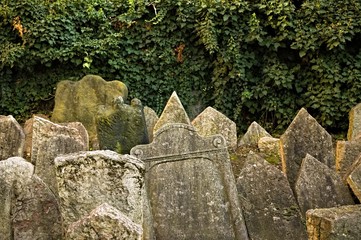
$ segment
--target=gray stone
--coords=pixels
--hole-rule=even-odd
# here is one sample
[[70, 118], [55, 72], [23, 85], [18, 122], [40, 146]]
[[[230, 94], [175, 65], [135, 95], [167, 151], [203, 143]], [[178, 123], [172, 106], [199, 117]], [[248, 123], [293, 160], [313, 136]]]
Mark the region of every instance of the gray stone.
[[192, 124], [200, 136], [204, 137], [211, 136], [216, 134], [220, 134], [226, 139], [226, 143], [229, 148], [233, 149], [237, 147], [237, 133], [236, 124], [226, 116], [215, 109], [211, 107], [207, 107], [204, 111], [199, 114], [192, 122]]
[[62, 239], [61, 222], [61, 217], [57, 200], [55, 196], [42, 180], [34, 174], [34, 166], [21, 157], [14, 157], [0, 162], [0, 239], [18, 239], [27, 240], [40, 239], [44, 240], [51, 239]]
[[138, 99], [133, 99], [131, 105], [129, 105], [122, 103], [118, 103], [115, 107], [114, 111], [107, 115], [100, 116], [97, 120], [97, 131], [100, 149], [105, 150], [110, 150], [115, 151], [121, 154], [129, 154], [131, 148], [137, 145], [149, 143], [145, 119], [143, 111], [143, 107]]
[[89, 214], [78, 221], [70, 225], [66, 234], [66, 239], [78, 240], [91, 239], [105, 239], [128, 240], [142, 240], [142, 229], [141, 225], [135, 223], [125, 215], [117, 209], [106, 203], [104, 203], [89, 213]]
[[307, 211], [307, 223], [308, 239], [311, 240], [359, 240], [361, 231], [361, 205], [353, 205], [349, 206], [344, 206], [332, 208], [320, 209], [315, 209]]
[[302, 214], [306, 214], [307, 209], [322, 208], [328, 208], [337, 206], [354, 204], [351, 194], [347, 187], [337, 173], [329, 168], [324, 164], [320, 162], [309, 154], [307, 154], [302, 163], [295, 187], [295, 191]]
[[356, 138], [361, 132], [361, 103], [360, 103], [353, 107], [349, 113], [349, 127], [347, 135], [347, 139], [350, 141]]
[[356, 139], [349, 141], [337, 141], [336, 150], [336, 164], [335, 166], [336, 170], [341, 176], [345, 181], [348, 176], [352, 170], [351, 169], [351, 168], [353, 164], [358, 158], [361, 153], [361, 143], [360, 138], [356, 138]]
[[150, 143], [153, 139], [153, 130], [155, 125], [159, 119], [157, 113], [152, 109], [146, 106], [145, 106], [143, 110], [146, 123], [148, 135], [149, 141]]
[[51, 121], [35, 116], [33, 124], [32, 148], [31, 161], [35, 166], [35, 172], [49, 187], [57, 195], [57, 186], [54, 162], [55, 157], [61, 154], [70, 153], [87, 150], [88, 144], [88, 138], [83, 136], [85, 130], [79, 131], [80, 126], [78, 125], [74, 128], [52, 123]]
[[361, 164], [359, 163], [358, 163], [354, 170], [351, 173], [347, 178], [347, 182], [351, 188], [356, 197], [361, 201]]
[[257, 146], [259, 139], [263, 137], [272, 137], [267, 131], [256, 122], [252, 122], [252, 124], [248, 127], [247, 131], [238, 142], [238, 146], [246, 145], [250, 145]]
[[281, 162], [280, 145], [280, 141], [278, 138], [268, 137], [261, 137], [258, 142], [258, 148], [261, 156], [268, 162], [279, 167], [281, 167]]
[[286, 174], [292, 188], [294, 191], [294, 187], [301, 163], [308, 153], [324, 164], [333, 169], [335, 168], [335, 162], [331, 135], [327, 133], [327, 131], [303, 108], [302, 108], [292, 122], [285, 132], [280, 138], [281, 155], [282, 161], [282, 169]]
[[136, 223], [141, 224], [142, 220], [143, 177], [144, 171], [144, 166], [142, 162], [132, 156], [126, 155], [120, 155], [114, 152], [108, 150], [102, 151], [96, 151], [82, 152], [58, 156], [55, 160], [59, 194], [65, 230], [69, 224], [79, 220], [102, 203], [106, 203], [110, 204], [128, 216]]
[[300, 211], [286, 177], [284, 173], [254, 153], [250, 153], [241, 171], [237, 180], [237, 187], [240, 200], [250, 239], [256, 240], [279, 239], [307, 239], [306, 229], [302, 222]]
[[0, 161], [12, 157], [17, 156], [22, 157], [23, 155], [24, 146], [25, 140], [25, 136], [24, 132], [22, 128], [16, 120], [11, 115], [7, 116], [0, 115]]

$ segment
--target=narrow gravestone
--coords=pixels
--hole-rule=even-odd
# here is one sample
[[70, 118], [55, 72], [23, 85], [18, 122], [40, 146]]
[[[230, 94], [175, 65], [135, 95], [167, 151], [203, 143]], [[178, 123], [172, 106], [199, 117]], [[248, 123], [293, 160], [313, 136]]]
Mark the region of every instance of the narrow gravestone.
[[237, 148], [237, 133], [236, 124], [231, 120], [223, 114], [211, 107], [207, 107], [204, 111], [199, 114], [192, 122], [192, 124], [200, 136], [204, 137], [213, 135], [217, 134], [221, 134], [226, 140], [227, 146], [232, 149]]
[[41, 239], [61, 239], [62, 235], [61, 224], [61, 217], [57, 200], [55, 196], [52, 192], [40, 178], [34, 174], [34, 166], [21, 157], [13, 157], [0, 162], [0, 239], [20, 239], [24, 240]]
[[320, 162], [309, 154], [307, 154], [302, 163], [295, 187], [295, 191], [302, 214], [306, 214], [307, 209], [336, 207], [337, 206], [354, 204], [351, 194], [347, 187], [343, 182], [339, 175], [333, 170], [329, 168], [324, 164]]
[[286, 174], [292, 189], [294, 189], [294, 187], [301, 163], [308, 153], [327, 166], [330, 168], [334, 169], [335, 164], [332, 141], [332, 137], [327, 132], [304, 108], [302, 108], [292, 122], [285, 132], [280, 138], [280, 142], [282, 163], [282, 169]]
[[[35, 166], [35, 172], [50, 188], [56, 195], [57, 191], [57, 186], [54, 162], [54, 160], [57, 155], [87, 150], [88, 144], [88, 140], [87, 136], [84, 136], [84, 127], [80, 125], [76, 125], [76, 127], [69, 127], [53, 123], [45, 119], [35, 116], [34, 119], [33, 125], [32, 148], [31, 161]], [[83, 128], [80, 132], [79, 128]]]
[[361, 231], [361, 205], [353, 205], [349, 206], [344, 206], [332, 208], [318, 209], [314, 209], [307, 211], [307, 223], [308, 239], [311, 240], [359, 240]]
[[97, 131], [99, 143], [100, 150], [110, 150], [115, 151], [122, 154], [129, 154], [131, 148], [137, 145], [149, 143], [145, 119], [143, 111], [143, 107], [139, 99], [134, 99], [131, 101], [131, 105], [126, 104], [122, 102], [117, 103], [114, 107], [114, 111], [107, 115], [100, 116], [97, 120]]
[[76, 222], [71, 224], [68, 229], [66, 235], [66, 239], [78, 240], [105, 239], [128, 240], [142, 240], [142, 229], [141, 225], [135, 223], [120, 211], [112, 206], [106, 203], [104, 203], [96, 208], [87, 215]]
[[238, 143], [238, 146], [242, 146], [246, 145], [257, 146], [259, 139], [263, 137], [272, 137], [267, 131], [256, 122], [252, 122], [252, 124], [248, 127], [247, 131], [240, 139]]
[[153, 139], [153, 130], [156, 123], [159, 119], [157, 113], [152, 109], [146, 106], [145, 106], [143, 110], [146, 123], [148, 135], [149, 141], [150, 143]]
[[353, 192], [360, 202], [361, 202], [361, 164], [359, 163], [347, 178], [347, 182], [351, 188]]
[[349, 127], [347, 135], [347, 139], [350, 141], [356, 138], [361, 132], [361, 103], [360, 103], [353, 107], [349, 113]]
[[58, 187], [64, 225], [65, 229], [72, 223], [77, 221], [101, 204], [106, 203], [110, 204], [125, 214], [136, 223], [140, 224], [142, 220], [143, 175], [144, 167], [142, 162], [132, 156], [126, 155], [121, 155], [108, 150], [102, 151], [97, 151], [81, 152], [59, 156], [55, 159]]
[[307, 239], [306, 229], [302, 222], [300, 210], [294, 197], [286, 177], [283, 172], [270, 164], [262, 158], [251, 152], [248, 156], [244, 166], [241, 171], [237, 180], [237, 187], [240, 200], [250, 239], [258, 240], [275, 239], [297, 239], [302, 240]]
[[115, 99], [121, 96], [125, 101], [128, 95], [128, 90], [125, 84], [119, 81], [112, 81], [108, 82], [99, 76], [93, 75], [87, 75], [80, 80], [75, 82], [71, 81], [62, 81], [57, 84], [55, 96], [55, 104], [51, 120], [56, 123], [73, 122], [80, 122], [84, 125], [88, 132], [91, 146], [94, 149], [98, 149], [97, 133], [96, 128], [96, 117], [105, 109], [112, 108]]
[[0, 115], [0, 161], [12, 157], [16, 156], [23, 157], [23, 152], [25, 140], [25, 136], [24, 132], [22, 128], [16, 120], [11, 115], [5, 116]]
[[343, 179], [345, 179], [348, 177], [347, 174], [350, 173], [350, 169], [355, 161], [359, 158], [358, 157], [361, 153], [361, 141], [360, 137], [350, 141], [337, 141], [336, 150], [336, 171], [340, 174]]
[[281, 170], [281, 164], [280, 145], [280, 141], [278, 138], [268, 137], [261, 137], [258, 142], [258, 148], [261, 156], [268, 162], [280, 168]]
[[[140, 145], [133, 148], [130, 153], [145, 162], [145, 187], [148, 200], [145, 202], [143, 238], [148, 239], [203, 239], [207, 240], [218, 239], [248, 239], [247, 233], [238, 200], [235, 182], [232, 172], [225, 139], [220, 135], [204, 138], [198, 135], [190, 124], [186, 124], [189, 120], [177, 96], [173, 94], [162, 114], [152, 143], [147, 145]], [[176, 123], [177, 118], [172, 115], [172, 109], [176, 111], [176, 115], [183, 116], [177, 119], [182, 123]]]

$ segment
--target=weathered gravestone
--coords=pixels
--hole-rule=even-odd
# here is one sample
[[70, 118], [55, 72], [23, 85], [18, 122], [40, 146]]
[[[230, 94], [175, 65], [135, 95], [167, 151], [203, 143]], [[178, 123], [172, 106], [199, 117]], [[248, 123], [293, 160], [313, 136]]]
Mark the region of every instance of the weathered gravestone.
[[42, 240], [55, 239], [62, 239], [61, 222], [61, 217], [57, 200], [55, 196], [42, 180], [34, 174], [34, 166], [21, 157], [13, 157], [0, 162], [0, 239], [14, 239], [29, 240], [38, 239]]
[[142, 220], [143, 177], [144, 166], [142, 162], [130, 155], [121, 155], [108, 150], [96, 151], [82, 152], [58, 156], [55, 160], [59, 195], [65, 230], [72, 223], [77, 221], [88, 214], [94, 209], [103, 203], [110, 204], [129, 217], [137, 224], [141, 224]]
[[272, 137], [265, 129], [256, 122], [252, 122], [252, 124], [248, 127], [247, 131], [241, 138], [238, 143], [238, 146], [250, 145], [251, 146], [257, 146], [259, 140], [263, 137]]
[[355, 167], [351, 173], [347, 178], [347, 182], [351, 188], [353, 192], [360, 202], [361, 202], [361, 165], [360, 158], [358, 163]]
[[152, 109], [146, 106], [145, 106], [143, 110], [146, 123], [148, 136], [150, 143], [153, 139], [153, 130], [155, 125], [159, 119], [157, 113]]
[[349, 113], [349, 126], [347, 136], [348, 140], [350, 141], [356, 138], [361, 132], [361, 103], [360, 103], [353, 107]]
[[82, 125], [74, 123], [69, 125], [75, 127], [70, 127], [52, 123], [51, 121], [35, 116], [33, 124], [32, 147], [31, 161], [35, 166], [35, 172], [50, 188], [56, 195], [57, 191], [57, 186], [55, 168], [54, 160], [57, 155], [87, 150], [88, 146], [88, 139], [87, 135], [84, 135], [84, 131], [86, 131]]
[[86, 239], [88, 240], [95, 239], [93, 240], [104, 239], [129, 240], [142, 240], [142, 229], [141, 225], [135, 223], [125, 215], [117, 209], [110, 205], [106, 203], [104, 203], [92, 211], [86, 216], [82, 218], [78, 221], [70, 225], [67, 231], [65, 239], [80, 240]]
[[268, 162], [276, 166], [281, 169], [281, 164], [280, 145], [280, 141], [278, 138], [268, 137], [261, 137], [258, 142], [258, 148], [261, 156]]
[[320, 162], [309, 154], [308, 153], [304, 159], [303, 159], [295, 187], [295, 191], [302, 214], [305, 216], [307, 209], [336, 207], [337, 206], [354, 204], [351, 194], [347, 187], [343, 182], [338, 174], [333, 170], [329, 168], [324, 164]]
[[23, 130], [17, 121], [11, 115], [7, 116], [0, 115], [0, 161], [12, 157], [16, 156], [23, 157], [23, 152], [25, 140], [25, 135]]
[[351, 168], [353, 164], [358, 158], [361, 153], [361, 136], [359, 137], [354, 139], [350, 141], [337, 141], [336, 150], [336, 163], [335, 167], [337, 172], [341, 175], [342, 179], [346, 180], [346, 179], [351, 171]]
[[[133, 148], [130, 152], [145, 162], [145, 186], [148, 199], [145, 203], [144, 224], [143, 234], [145, 239], [203, 239], [207, 240], [218, 239], [248, 239], [247, 233], [238, 200], [236, 187], [229, 160], [225, 139], [220, 135], [204, 138], [199, 135], [189, 123], [188, 117], [178, 97], [173, 93], [166, 106], [160, 118], [164, 124], [159, 124], [152, 143], [147, 145], [140, 145]], [[174, 119], [173, 110], [181, 117]]]
[[284, 173], [254, 153], [250, 153], [248, 156], [244, 166], [241, 171], [237, 180], [237, 187], [240, 201], [248, 232], [250, 239], [256, 240], [279, 239], [298, 239], [302, 240], [307, 239], [306, 229], [301, 218], [301, 214], [286, 177]]
[[134, 99], [131, 101], [131, 105], [128, 105], [123, 102], [119, 102], [114, 106], [114, 110], [109, 114], [101, 116], [97, 119], [97, 131], [100, 149], [105, 150], [112, 150], [122, 154], [129, 154], [131, 148], [137, 145], [149, 143], [145, 119], [143, 111], [143, 107], [139, 99]]
[[294, 187], [301, 163], [307, 154], [311, 155], [334, 170], [335, 164], [332, 141], [332, 137], [327, 132], [304, 108], [302, 108], [292, 122], [285, 132], [280, 138], [281, 155], [282, 159], [282, 169], [286, 174], [291, 187], [294, 191]]
[[237, 148], [237, 135], [236, 124], [226, 116], [215, 109], [211, 107], [207, 107], [204, 111], [199, 114], [192, 122], [192, 124], [200, 136], [204, 137], [213, 135], [217, 134], [221, 134], [226, 140], [226, 145], [232, 149]]
[[125, 84], [119, 81], [112, 81], [108, 82], [99, 76], [93, 75], [87, 75], [77, 82], [69, 81], [62, 81], [57, 84], [55, 99], [55, 104], [51, 120], [58, 123], [69, 122], [80, 122], [84, 125], [88, 132], [92, 149], [98, 149], [96, 125], [96, 118], [101, 112], [112, 107], [114, 100], [120, 96], [121, 96], [125, 101], [128, 95], [128, 90]]
[[350, 206], [344, 206], [332, 208], [316, 209], [308, 210], [306, 215], [307, 217], [307, 222], [308, 240], [359, 240], [361, 231], [361, 205], [352, 205]]

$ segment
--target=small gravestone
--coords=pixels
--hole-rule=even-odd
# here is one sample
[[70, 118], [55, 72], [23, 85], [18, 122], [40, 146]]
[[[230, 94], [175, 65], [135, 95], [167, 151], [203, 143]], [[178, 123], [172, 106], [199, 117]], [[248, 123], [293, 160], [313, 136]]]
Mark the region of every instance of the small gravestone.
[[106, 203], [110, 204], [128, 216], [136, 223], [141, 224], [142, 220], [142, 199], [144, 166], [142, 162], [132, 156], [126, 155], [120, 155], [114, 152], [108, 150], [102, 151], [97, 151], [81, 152], [59, 156], [55, 159], [58, 187], [64, 225], [65, 229], [72, 223], [77, 221], [101, 204]]
[[133, 99], [130, 106], [122, 102], [117, 103], [114, 107], [114, 111], [108, 115], [100, 116], [97, 120], [97, 131], [100, 149], [105, 150], [112, 150], [122, 154], [129, 154], [131, 148], [137, 145], [149, 143], [145, 119], [143, 111], [143, 107], [139, 99]]
[[248, 127], [247, 131], [241, 138], [238, 143], [238, 146], [250, 145], [251, 146], [257, 146], [259, 139], [263, 137], [272, 137], [267, 131], [256, 122], [252, 122], [252, 124]]
[[300, 169], [299, 175], [296, 182], [295, 191], [302, 214], [305, 214], [308, 209], [336, 207], [337, 206], [355, 204], [349, 190], [340, 177], [335, 171], [329, 168], [324, 164], [320, 162], [309, 154], [303, 159]]
[[276, 166], [281, 169], [281, 164], [280, 145], [280, 141], [278, 138], [268, 137], [263, 137], [259, 139], [258, 144], [258, 148], [261, 156], [268, 162]]
[[346, 179], [354, 162], [358, 159], [358, 157], [361, 153], [361, 141], [360, 137], [350, 141], [337, 141], [336, 150], [336, 171], [340, 174], [343, 179]]
[[347, 180], [347, 182], [351, 188], [353, 192], [360, 202], [361, 202], [361, 164], [358, 164], [348, 177]]
[[24, 240], [41, 239], [61, 239], [62, 235], [61, 224], [61, 217], [57, 200], [55, 196], [52, 192], [40, 178], [34, 174], [34, 166], [21, 157], [14, 157], [0, 162], [0, 239], [20, 239]]
[[241, 204], [250, 239], [258, 240], [271, 239], [298, 239], [302, 240], [307, 238], [306, 229], [302, 223], [300, 211], [286, 177], [283, 172], [278, 169], [267, 162], [262, 158], [251, 152], [248, 156], [244, 166], [241, 171], [237, 180], [237, 186], [239, 197]]
[[23, 157], [23, 152], [25, 140], [25, 136], [24, 132], [22, 128], [16, 120], [11, 115], [7, 116], [0, 115], [0, 161], [8, 158], [16, 156]]
[[35, 116], [33, 124], [32, 147], [31, 161], [35, 166], [35, 172], [50, 188], [56, 195], [57, 191], [57, 186], [54, 162], [55, 157], [61, 154], [70, 153], [87, 150], [88, 144], [88, 139], [86, 135], [84, 137], [84, 131], [86, 131], [82, 125], [74, 124], [69, 126], [73, 126], [75, 127], [70, 127], [52, 123], [51, 121]]
[[211, 136], [217, 134], [221, 134], [226, 140], [227, 146], [233, 149], [237, 147], [237, 135], [236, 124], [231, 120], [223, 114], [211, 107], [207, 107], [204, 111], [199, 114], [192, 122], [192, 124], [200, 136], [201, 135], [202, 137]]
[[74, 240], [95, 239], [93, 240], [104, 239], [129, 240], [142, 240], [142, 229], [141, 225], [135, 223], [125, 215], [117, 209], [110, 205], [106, 203], [104, 203], [92, 211], [86, 216], [82, 218], [78, 221], [70, 225], [67, 231], [65, 238]]
[[51, 120], [58, 123], [71, 122], [80, 122], [84, 125], [88, 132], [92, 149], [97, 149], [98, 146], [96, 126], [96, 117], [102, 112], [110, 108], [111, 109], [114, 103], [114, 99], [118, 98], [119, 96], [126, 100], [128, 94], [128, 90], [125, 84], [119, 81], [112, 81], [108, 82], [99, 76], [93, 75], [87, 75], [80, 80], [75, 82], [71, 81], [62, 81], [57, 84], [55, 96], [55, 104]]
[[152, 109], [146, 106], [145, 106], [143, 110], [146, 123], [148, 136], [150, 143], [153, 139], [153, 130], [155, 125], [159, 119], [157, 113]]
[[335, 168], [335, 164], [332, 141], [331, 135], [303, 108], [302, 108], [292, 122], [285, 132], [280, 138], [280, 142], [282, 163], [282, 169], [286, 174], [292, 189], [294, 189], [295, 182], [303, 159], [304, 159], [308, 153], [324, 164], [333, 169]]
[[350, 206], [344, 206], [332, 208], [316, 209], [308, 210], [306, 215], [307, 219], [307, 224], [308, 240], [359, 240], [361, 231], [361, 205], [352, 205]]
[[[158, 124], [152, 144], [140, 145], [133, 148], [130, 153], [145, 162], [145, 187], [148, 200], [145, 202], [143, 239], [203, 239], [208, 240], [217, 239], [248, 239], [247, 232], [239, 204], [235, 182], [232, 172], [225, 140], [221, 135], [217, 135], [204, 138], [198, 135], [194, 128], [189, 124], [189, 119], [177, 96], [173, 94], [157, 124]], [[176, 118], [172, 115], [173, 110], [181, 117]]]
[[360, 103], [353, 107], [349, 113], [349, 126], [347, 135], [347, 139], [350, 141], [356, 138], [361, 132], [361, 103]]

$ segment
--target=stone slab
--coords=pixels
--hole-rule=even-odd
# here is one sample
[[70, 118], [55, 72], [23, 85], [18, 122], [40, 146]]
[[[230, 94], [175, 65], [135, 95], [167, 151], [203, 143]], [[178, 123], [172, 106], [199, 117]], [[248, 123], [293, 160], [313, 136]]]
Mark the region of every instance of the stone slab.
[[25, 136], [24, 131], [17, 121], [11, 115], [7, 116], [0, 115], [0, 161], [12, 157], [17, 156], [22, 157], [23, 155], [25, 140]]
[[272, 137], [265, 129], [256, 122], [254, 120], [248, 128], [246, 133], [242, 136], [238, 142], [238, 146], [249, 145], [253, 146], [257, 146], [259, 140], [263, 137]]

